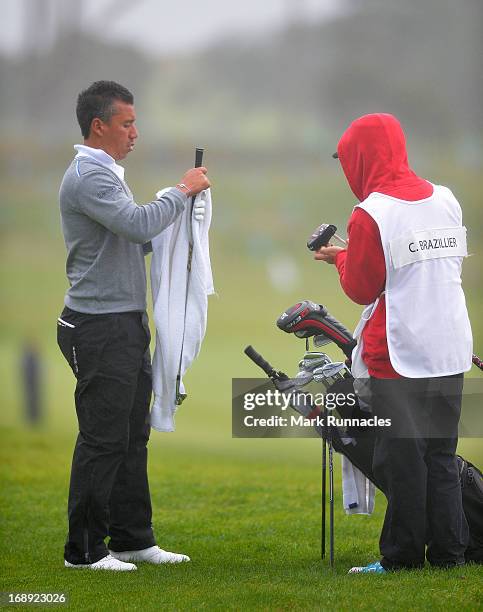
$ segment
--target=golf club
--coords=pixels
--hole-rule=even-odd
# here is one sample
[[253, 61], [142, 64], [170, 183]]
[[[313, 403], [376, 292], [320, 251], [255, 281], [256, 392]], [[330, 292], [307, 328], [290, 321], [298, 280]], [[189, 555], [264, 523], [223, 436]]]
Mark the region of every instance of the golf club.
[[306, 353], [303, 359], [299, 361], [299, 369], [302, 370], [314, 371], [315, 369], [320, 367], [330, 362], [330, 358], [324, 353], [319, 353], [315, 352], [313, 353]]
[[[192, 215], [196, 196], [192, 196], [190, 204], [189, 219], [189, 228], [190, 232], [188, 252], [187, 269], [186, 291], [184, 313], [184, 319], [182, 339], [181, 350], [178, 371], [176, 379], [176, 390], [175, 401], [176, 405], [180, 405], [185, 399], [186, 395], [180, 393], [181, 375], [182, 359], [183, 355], [186, 326], [186, 320], [188, 297], [188, 293], [191, 275], [191, 267], [193, 251]], [[196, 148], [195, 153], [195, 168], [201, 167], [203, 158], [204, 148]]]
[[344, 363], [342, 362], [332, 362], [324, 364], [325, 365], [314, 370], [314, 380], [317, 382], [322, 382], [327, 388], [333, 385], [336, 381], [344, 378], [344, 374], [348, 371]]

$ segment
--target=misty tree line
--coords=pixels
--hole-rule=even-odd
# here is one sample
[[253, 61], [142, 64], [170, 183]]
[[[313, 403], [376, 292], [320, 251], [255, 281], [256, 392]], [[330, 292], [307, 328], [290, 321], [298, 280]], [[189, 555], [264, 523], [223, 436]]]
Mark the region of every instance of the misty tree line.
[[[59, 31], [49, 34], [55, 38], [51, 46], [45, 44], [45, 34], [32, 42], [29, 53], [19, 58], [0, 58], [0, 95], [2, 130], [9, 139], [47, 136], [51, 141], [72, 138], [74, 99], [80, 88], [98, 78], [111, 78], [126, 84], [135, 92], [146, 117], [179, 117], [180, 124], [199, 121], [201, 108], [208, 129], [219, 130], [221, 142], [227, 131], [220, 128], [220, 119], [225, 116], [228, 123], [239, 115], [241, 130], [250, 117], [257, 117], [260, 125], [271, 112], [278, 114], [286, 129], [297, 135], [297, 127], [305, 121], [321, 138], [332, 139], [356, 116], [370, 111], [390, 111], [411, 122], [417, 138], [442, 144], [467, 142], [481, 150], [483, 123], [481, 60], [483, 56], [483, 3], [479, 0], [404, 0], [352, 0], [353, 10], [333, 21], [312, 23], [294, 21], [289, 27], [269, 37], [223, 40], [202, 52], [177, 58], [149, 58], [129, 47], [107, 44], [76, 27], [75, 13], [68, 13]], [[35, 15], [31, 15], [29, 29], [35, 31]], [[236, 140], [241, 132], [233, 132], [231, 138]]]

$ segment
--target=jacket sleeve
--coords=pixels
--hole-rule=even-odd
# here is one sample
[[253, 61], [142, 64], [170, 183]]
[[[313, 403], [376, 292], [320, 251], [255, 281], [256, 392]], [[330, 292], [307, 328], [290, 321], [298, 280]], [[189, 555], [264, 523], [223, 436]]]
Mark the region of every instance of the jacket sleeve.
[[132, 242], [143, 244], [148, 242], [171, 224], [184, 209], [187, 199], [182, 192], [174, 188], [168, 191], [160, 198], [144, 205], [137, 205], [132, 197], [128, 196], [118, 181], [110, 173], [96, 170], [82, 175], [78, 184], [76, 201], [78, 210], [102, 225], [115, 234], [126, 238]]
[[384, 291], [386, 276], [385, 260], [378, 226], [371, 216], [362, 209], [356, 208], [352, 214], [348, 224], [348, 248], [337, 255], [335, 263], [339, 273], [341, 286], [350, 299], [359, 304], [364, 305], [370, 304]]

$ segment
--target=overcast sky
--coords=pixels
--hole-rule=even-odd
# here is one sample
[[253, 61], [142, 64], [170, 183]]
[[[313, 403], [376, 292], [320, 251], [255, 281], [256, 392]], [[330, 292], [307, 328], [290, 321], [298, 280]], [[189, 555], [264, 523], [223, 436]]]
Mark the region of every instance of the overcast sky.
[[[191, 49], [204, 46], [224, 36], [249, 36], [254, 33], [272, 32], [292, 19], [309, 20], [328, 18], [343, 11], [345, 0], [136, 0], [76, 0], [75, 4], [83, 11], [79, 17], [84, 29], [119, 40], [125, 40], [146, 51], [153, 53], [175, 53], [183, 49]], [[12, 54], [22, 50], [25, 43], [25, 20], [35, 14], [42, 7], [42, 19], [49, 13], [51, 22], [72, 18], [73, 11], [69, 10], [70, 0], [1, 0], [4, 25], [0, 39], [0, 52]]]

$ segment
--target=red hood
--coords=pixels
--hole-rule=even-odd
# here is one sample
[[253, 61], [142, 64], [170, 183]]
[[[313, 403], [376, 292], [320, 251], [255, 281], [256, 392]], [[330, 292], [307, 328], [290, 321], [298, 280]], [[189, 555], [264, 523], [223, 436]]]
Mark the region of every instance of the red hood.
[[343, 134], [338, 144], [337, 151], [340, 162], [351, 189], [359, 201], [363, 201], [374, 191], [402, 199], [412, 201], [427, 198], [432, 194], [432, 185], [415, 174], [408, 164], [405, 137], [399, 121], [391, 114], [369, 114], [356, 119]]

